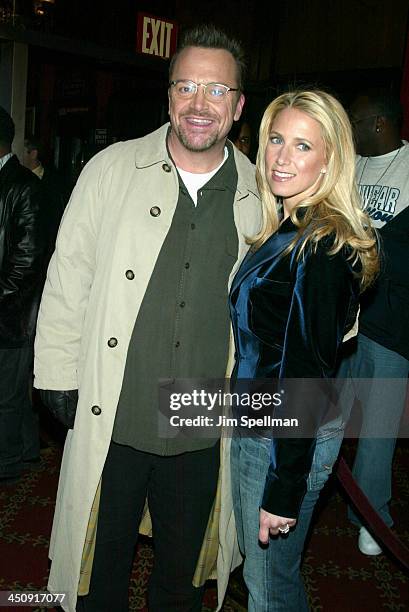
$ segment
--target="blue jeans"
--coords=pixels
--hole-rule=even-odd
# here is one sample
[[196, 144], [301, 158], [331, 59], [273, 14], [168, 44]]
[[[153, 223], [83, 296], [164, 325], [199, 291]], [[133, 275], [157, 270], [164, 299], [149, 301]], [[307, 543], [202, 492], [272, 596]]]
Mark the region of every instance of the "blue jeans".
[[19, 476], [23, 469], [23, 461], [39, 457], [39, 439], [38, 416], [33, 410], [29, 392], [29, 381], [31, 373], [33, 349], [31, 345], [26, 347], [5, 349], [0, 349], [0, 478], [15, 477]]
[[[354, 400], [360, 400], [362, 412], [362, 425], [353, 470], [353, 474], [357, 482], [381, 517], [388, 526], [392, 526], [393, 522], [388, 506], [391, 496], [392, 461], [401, 418], [404, 409], [409, 369], [409, 361], [399, 354], [384, 347], [360, 333], [357, 338], [357, 350], [342, 362], [338, 374], [339, 378], [368, 379], [361, 383], [354, 379], [351, 384], [347, 385], [341, 397], [344, 419], [348, 419]], [[350, 520], [360, 526], [359, 518], [349, 509]], [[387, 379], [393, 379], [388, 385]]]
[[238, 435], [233, 437], [231, 449], [231, 469], [233, 502], [240, 548], [245, 557], [243, 574], [249, 593], [248, 612], [305, 612], [309, 609], [300, 570], [301, 560], [306, 537], [315, 505], [321, 490], [328, 478], [338, 455], [343, 436], [343, 428], [331, 432], [331, 437], [318, 438], [312, 466], [308, 479], [308, 489], [303, 501], [297, 523], [287, 536], [271, 537], [268, 546], [260, 545], [258, 540], [259, 522], [259, 508], [264, 488], [266, 474], [269, 467], [271, 440], [266, 438], [249, 438]]

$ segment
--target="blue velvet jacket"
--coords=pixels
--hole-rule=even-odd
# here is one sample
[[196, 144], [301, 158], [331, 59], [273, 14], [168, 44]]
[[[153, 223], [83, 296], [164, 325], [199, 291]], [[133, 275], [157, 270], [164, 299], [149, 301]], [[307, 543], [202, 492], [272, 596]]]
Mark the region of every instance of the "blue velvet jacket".
[[[297, 230], [289, 217], [270, 238], [256, 251], [250, 251], [236, 274], [230, 293], [230, 308], [236, 348], [236, 362], [233, 374], [233, 381], [240, 379], [277, 379], [281, 381], [291, 378], [320, 379], [331, 377], [335, 374], [338, 350], [345, 334], [353, 325], [358, 308], [359, 282], [345, 252], [341, 250], [334, 256], [327, 255], [334, 237], [323, 238], [319, 243], [316, 252], [308, 247], [303, 256], [297, 260], [297, 244], [290, 254], [282, 255], [286, 248], [295, 237]], [[315, 437], [305, 438], [276, 438], [272, 440], [271, 459], [261, 505], [267, 511], [285, 517], [296, 518], [305, 492], [315, 446]], [[318, 429], [323, 407], [311, 400], [298, 397], [302, 410], [309, 412]]]

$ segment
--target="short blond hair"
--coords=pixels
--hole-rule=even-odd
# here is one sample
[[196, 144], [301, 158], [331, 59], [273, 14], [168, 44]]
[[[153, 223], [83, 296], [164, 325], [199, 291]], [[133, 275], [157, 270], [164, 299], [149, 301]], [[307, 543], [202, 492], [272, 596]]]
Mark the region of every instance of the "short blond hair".
[[[282, 94], [272, 101], [264, 112], [259, 131], [259, 147], [256, 166], [256, 178], [262, 201], [263, 219], [262, 230], [250, 241], [257, 249], [278, 227], [280, 222], [276, 198], [272, 193], [266, 176], [265, 153], [269, 140], [273, 121], [280, 112], [287, 108], [294, 108], [305, 113], [319, 123], [326, 154], [326, 172], [322, 177], [316, 192], [297, 204], [291, 212], [292, 221], [299, 229], [298, 235], [289, 247], [290, 251], [303, 235], [299, 256], [301, 256], [307, 244], [312, 243], [316, 245], [323, 236], [334, 235], [334, 243], [329, 253], [333, 255], [346, 245], [352, 259], [360, 262], [361, 289], [366, 288], [375, 278], [379, 266], [376, 233], [366, 213], [362, 210], [360, 197], [357, 189], [355, 175], [355, 152], [351, 127], [347, 114], [338, 100], [329, 93], [319, 90], [300, 90]], [[297, 215], [297, 211], [302, 211], [303, 215]]]

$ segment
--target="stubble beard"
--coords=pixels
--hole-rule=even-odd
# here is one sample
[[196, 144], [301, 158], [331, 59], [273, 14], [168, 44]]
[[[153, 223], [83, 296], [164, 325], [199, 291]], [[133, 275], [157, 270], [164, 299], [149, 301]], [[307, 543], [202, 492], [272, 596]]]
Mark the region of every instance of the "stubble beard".
[[179, 125], [177, 128], [173, 128], [179, 140], [186, 149], [192, 152], [204, 152], [210, 149], [217, 143], [219, 134], [215, 133], [208, 136], [207, 140], [196, 143]]

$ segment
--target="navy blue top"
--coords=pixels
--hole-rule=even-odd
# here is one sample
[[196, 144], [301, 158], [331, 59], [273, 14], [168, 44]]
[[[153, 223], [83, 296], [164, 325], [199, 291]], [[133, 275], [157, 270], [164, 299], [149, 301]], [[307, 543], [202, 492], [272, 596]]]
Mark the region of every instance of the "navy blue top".
[[[283, 253], [297, 234], [297, 228], [288, 217], [273, 235], [257, 250], [248, 253], [234, 279], [230, 294], [230, 310], [236, 346], [236, 362], [232, 379], [277, 379], [281, 381], [294, 378], [319, 379], [331, 377], [335, 374], [338, 350], [345, 334], [354, 324], [358, 306], [359, 283], [344, 248], [331, 257], [328, 252], [333, 244], [333, 235], [319, 240], [316, 251], [310, 243], [298, 259], [300, 239], [288, 255]], [[270, 513], [296, 519], [306, 488], [306, 482], [311, 466], [316, 439], [312, 436], [307, 438], [277, 438], [272, 441], [271, 463], [268, 472], [261, 506]], [[325, 409], [313, 396], [306, 397], [301, 392], [291, 397], [298, 407], [318, 428]]]

